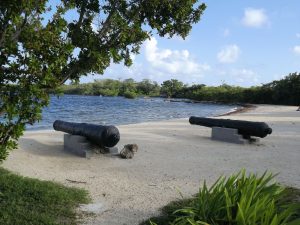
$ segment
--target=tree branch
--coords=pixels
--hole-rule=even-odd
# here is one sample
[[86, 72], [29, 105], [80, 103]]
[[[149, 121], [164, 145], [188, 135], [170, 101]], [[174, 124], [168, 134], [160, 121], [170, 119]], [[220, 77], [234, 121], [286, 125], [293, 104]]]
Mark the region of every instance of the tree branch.
[[99, 34], [99, 38], [103, 38], [103, 37], [106, 33], [111, 24], [112, 20], [112, 18], [116, 10], [116, 1], [115, 3], [112, 7], [110, 14], [109, 14], [104, 22], [103, 21], [102, 27], [98, 34]]
[[81, 8], [79, 20], [78, 19], [77, 25], [81, 26], [83, 19], [83, 17], [86, 11], [86, 3], [87, 2], [83, 1]]
[[8, 25], [9, 19], [10, 17], [8, 16], [9, 12], [8, 13], [9, 9], [8, 11], [7, 9], [6, 16], [3, 20], [2, 27], [3, 32], [1, 34], [0, 44], [0, 48], [3, 48], [4, 43], [5, 39], [6, 31], [8, 30], [6, 30]]
[[11, 41], [16, 41], [20, 35], [22, 30], [23, 30], [27, 22], [27, 19], [28, 15], [26, 12], [23, 22], [19, 28], [17, 28], [15, 33], [14, 34], [13, 36], [12, 34]]

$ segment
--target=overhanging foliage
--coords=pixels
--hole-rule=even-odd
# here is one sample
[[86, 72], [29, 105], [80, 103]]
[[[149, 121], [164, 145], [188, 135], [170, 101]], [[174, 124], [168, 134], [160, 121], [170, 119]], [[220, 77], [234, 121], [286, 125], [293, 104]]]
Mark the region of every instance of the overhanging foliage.
[[[197, 0], [182, 1], [178, 0], [107, 0], [103, 1], [93, 0], [62, 0], [56, 8], [46, 7], [51, 3], [46, 0], [5, 0], [0, 2], [0, 85], [1, 89], [0, 102], [0, 162], [6, 158], [9, 150], [16, 148], [16, 141], [24, 130], [25, 124], [37, 121], [40, 117], [42, 108], [48, 104], [49, 99], [48, 90], [54, 89], [69, 79], [78, 80], [80, 76], [94, 73], [102, 74], [112, 61], [116, 63], [123, 62], [127, 66], [132, 65], [131, 55], [139, 52], [140, 45], [156, 31], [158, 35], [171, 37], [178, 34], [185, 39], [191, 29], [193, 24], [199, 21], [202, 13], [206, 8], [205, 4], [199, 4]], [[78, 13], [71, 22], [65, 19], [70, 11]], [[43, 20], [46, 14], [53, 14], [52, 18]]]

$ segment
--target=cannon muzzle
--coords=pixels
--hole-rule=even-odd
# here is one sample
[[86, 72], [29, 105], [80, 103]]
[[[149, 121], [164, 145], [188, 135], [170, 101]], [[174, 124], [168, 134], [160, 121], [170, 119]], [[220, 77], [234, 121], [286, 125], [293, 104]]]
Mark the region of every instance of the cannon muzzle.
[[95, 144], [99, 145], [101, 147], [113, 147], [119, 142], [120, 138], [119, 130], [114, 126], [106, 126], [84, 123], [77, 123], [67, 122], [59, 120], [56, 120], [53, 124], [53, 128], [58, 131], [62, 131], [73, 135], [78, 135], [86, 137], [89, 140]]
[[262, 122], [243, 121], [241, 120], [219, 119], [212, 118], [196, 117], [193, 116], [189, 118], [189, 120], [190, 124], [201, 125], [201, 126], [212, 127], [221, 127], [228, 128], [237, 129], [239, 134], [249, 138], [250, 136], [254, 136], [263, 138], [272, 133], [272, 130], [266, 123]]

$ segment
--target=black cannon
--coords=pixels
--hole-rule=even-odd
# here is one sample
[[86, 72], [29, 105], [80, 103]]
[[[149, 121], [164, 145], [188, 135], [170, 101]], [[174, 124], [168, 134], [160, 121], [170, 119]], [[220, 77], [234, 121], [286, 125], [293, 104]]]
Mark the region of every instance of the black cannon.
[[243, 138], [248, 139], [251, 137], [249, 136], [254, 136], [263, 138], [272, 133], [272, 130], [266, 123], [262, 122], [255, 122], [238, 120], [222, 119], [207, 118], [201, 117], [195, 117], [193, 116], [189, 118], [189, 120], [190, 124], [201, 125], [201, 126], [212, 127], [221, 127], [228, 128], [237, 129], [239, 134], [243, 136]]
[[120, 138], [119, 130], [114, 126], [105, 126], [92, 124], [82, 123], [74, 123], [57, 120], [53, 123], [53, 128], [58, 131], [62, 131], [73, 135], [78, 135], [86, 137], [87, 139], [101, 147], [113, 147], [119, 142]]

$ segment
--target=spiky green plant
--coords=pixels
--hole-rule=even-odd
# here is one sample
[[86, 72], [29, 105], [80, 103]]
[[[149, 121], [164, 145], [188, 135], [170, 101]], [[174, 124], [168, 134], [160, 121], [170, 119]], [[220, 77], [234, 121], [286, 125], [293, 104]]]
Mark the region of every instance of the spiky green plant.
[[300, 224], [300, 219], [293, 216], [299, 207], [299, 203], [295, 204], [287, 204], [282, 200], [284, 197], [284, 188], [274, 181], [274, 175], [270, 173], [266, 172], [261, 176], [254, 174], [249, 174], [247, 177], [245, 169], [227, 178], [221, 176], [209, 189], [205, 183], [195, 198], [188, 207], [184, 207], [175, 211], [174, 214], [177, 218], [170, 224], [175, 225], [261, 225], [293, 225]]

